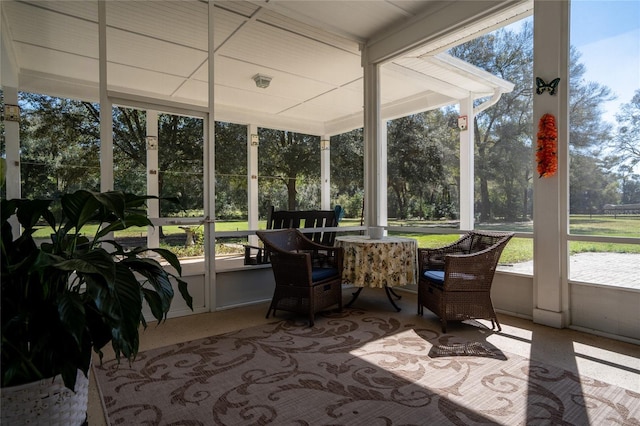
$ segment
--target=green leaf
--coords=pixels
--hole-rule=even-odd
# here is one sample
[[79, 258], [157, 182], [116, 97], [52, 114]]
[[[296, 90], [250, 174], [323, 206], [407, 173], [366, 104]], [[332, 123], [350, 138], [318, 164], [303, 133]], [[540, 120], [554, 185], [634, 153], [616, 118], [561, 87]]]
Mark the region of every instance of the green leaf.
[[189, 292], [188, 291], [188, 283], [174, 276], [174, 278], [178, 283], [178, 288], [181, 295], [190, 309], [193, 310], [193, 299]]
[[138, 273], [147, 279], [147, 281], [159, 295], [162, 305], [162, 312], [164, 313], [168, 312], [174, 294], [172, 285], [169, 278], [169, 274], [165, 271], [157, 261], [149, 258], [125, 258], [120, 263], [125, 265], [130, 269]]
[[101, 238], [111, 232], [127, 229], [131, 227], [139, 227], [152, 225], [152, 223], [146, 216], [142, 215], [128, 215], [122, 220], [114, 222], [106, 226], [100, 230], [97, 234], [98, 238]]
[[67, 219], [65, 229], [70, 229], [74, 228], [79, 231], [88, 221], [94, 218], [96, 211], [100, 205], [91, 192], [84, 190], [79, 190], [71, 194], [66, 194], [62, 196], [61, 203], [62, 209]]
[[125, 199], [125, 195], [123, 192], [115, 191], [108, 191], [110, 192], [98, 193], [93, 193], [93, 194], [97, 201], [101, 203], [105, 207], [107, 211], [114, 213], [119, 219], [123, 219], [125, 216], [125, 208], [126, 204]]
[[138, 247], [131, 250], [128, 254], [137, 256], [145, 253], [150, 251], [158, 254], [172, 266], [177, 272], [181, 276], [182, 269], [178, 257], [173, 252], [167, 249], [159, 248]]
[[79, 348], [82, 346], [82, 339], [85, 329], [86, 322], [85, 319], [85, 310], [80, 296], [76, 293], [65, 292], [61, 294], [58, 300], [58, 311], [60, 320], [65, 327], [76, 342]]
[[102, 248], [98, 248], [80, 255], [78, 257], [61, 261], [55, 264], [55, 267], [61, 270], [70, 271], [74, 271], [78, 274], [97, 274], [103, 276], [108, 283], [112, 283], [115, 279], [116, 273], [116, 263], [113, 257]]
[[16, 215], [20, 224], [26, 229], [31, 230], [35, 226], [36, 226], [41, 217], [47, 212], [52, 200], [22, 200], [17, 207]]
[[134, 274], [124, 265], [119, 262], [116, 266], [116, 275], [115, 286], [112, 294], [113, 298], [103, 298], [101, 305], [97, 305], [102, 314], [106, 315], [111, 318], [118, 318], [111, 323], [112, 329], [112, 345], [118, 359], [121, 353], [131, 362], [137, 353], [139, 341], [138, 328], [140, 323], [142, 304], [142, 296], [141, 287]]
[[149, 306], [154, 317], [160, 322], [164, 319], [166, 314], [163, 309], [163, 304], [161, 298], [158, 293], [153, 290], [143, 287], [142, 289], [144, 297]]

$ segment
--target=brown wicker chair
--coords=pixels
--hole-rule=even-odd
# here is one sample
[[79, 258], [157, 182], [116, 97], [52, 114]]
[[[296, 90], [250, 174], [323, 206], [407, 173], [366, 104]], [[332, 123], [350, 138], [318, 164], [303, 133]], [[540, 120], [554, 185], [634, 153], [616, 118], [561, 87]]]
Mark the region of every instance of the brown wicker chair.
[[447, 321], [459, 321], [475, 318], [491, 320], [493, 328], [501, 329], [491, 301], [490, 292], [495, 270], [502, 252], [514, 233], [502, 232], [503, 233], [474, 231], [466, 234], [454, 243], [444, 247], [432, 249], [423, 248], [418, 249], [419, 269], [418, 298], [418, 314], [422, 315], [424, 306], [440, 317], [443, 333], [446, 333]]
[[271, 303], [266, 316], [268, 318], [271, 312], [275, 315], [277, 309], [299, 313], [308, 314], [310, 326], [314, 325], [315, 313], [337, 304], [342, 311], [342, 280], [343, 252], [342, 248], [327, 246], [316, 243], [307, 238], [298, 229], [283, 229], [277, 230], [255, 232], [269, 252], [276, 285]]

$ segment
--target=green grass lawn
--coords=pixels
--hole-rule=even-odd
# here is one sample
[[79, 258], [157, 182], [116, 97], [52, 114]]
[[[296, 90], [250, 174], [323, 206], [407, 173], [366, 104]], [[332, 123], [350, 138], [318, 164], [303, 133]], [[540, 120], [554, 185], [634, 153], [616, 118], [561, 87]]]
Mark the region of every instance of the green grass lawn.
[[[640, 216], [607, 216], [571, 215], [570, 220], [571, 233], [575, 235], [621, 236], [640, 238]], [[586, 252], [640, 253], [640, 245], [628, 244], [602, 243], [573, 241], [569, 245], [571, 254]], [[533, 240], [528, 238], [513, 238], [503, 252], [501, 263], [515, 263], [527, 261], [533, 259]], [[417, 239], [419, 247], [436, 247], [445, 245], [455, 241], [458, 237], [457, 231], [452, 228], [452, 234], [433, 234], [429, 235], [414, 233], [392, 233]], [[215, 225], [217, 231], [241, 231], [249, 229], [247, 221], [217, 221]], [[531, 224], [513, 223], [515, 224], [501, 223], [492, 225], [483, 224], [482, 229], [487, 229], [520, 232], [531, 228]], [[390, 225], [397, 226], [437, 226], [441, 229], [444, 223], [435, 221], [403, 221], [389, 220]], [[146, 228], [131, 228], [116, 233], [116, 238], [123, 237], [146, 237]], [[184, 256], [202, 255], [202, 250], [199, 246], [188, 248], [175, 245], [172, 249]], [[163, 234], [168, 235], [185, 235], [184, 230], [177, 225], [163, 226]], [[35, 232], [35, 238], [48, 238], [50, 234], [50, 228], [44, 227]], [[340, 226], [356, 226], [360, 224], [359, 219], [343, 219]], [[87, 225], [85, 229], [85, 235], [94, 235], [97, 226]], [[229, 251], [229, 246], [219, 248], [218, 253]], [[263, 229], [266, 221], [259, 221], [259, 228]]]

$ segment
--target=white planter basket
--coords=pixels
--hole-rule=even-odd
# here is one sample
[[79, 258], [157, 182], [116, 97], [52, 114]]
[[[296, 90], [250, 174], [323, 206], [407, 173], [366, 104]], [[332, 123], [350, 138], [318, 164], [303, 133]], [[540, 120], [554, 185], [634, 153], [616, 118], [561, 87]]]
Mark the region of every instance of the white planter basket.
[[0, 389], [1, 397], [1, 425], [24, 425], [63, 426], [82, 425], [86, 419], [88, 399], [88, 387], [89, 379], [78, 369], [75, 393], [65, 387], [60, 375], [56, 376], [54, 380], [50, 378], [22, 385]]

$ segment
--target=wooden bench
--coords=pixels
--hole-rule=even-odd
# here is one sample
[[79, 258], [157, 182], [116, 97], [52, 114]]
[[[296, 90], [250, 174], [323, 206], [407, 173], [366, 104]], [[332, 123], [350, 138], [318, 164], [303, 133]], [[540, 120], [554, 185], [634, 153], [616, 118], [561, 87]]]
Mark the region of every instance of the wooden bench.
[[[306, 228], [304, 235], [311, 240], [319, 244], [327, 246], [334, 246], [336, 231], [325, 231], [319, 228], [337, 227], [342, 215], [342, 207], [338, 205], [334, 210], [297, 210], [295, 211], [283, 210], [276, 211], [272, 205], [268, 210], [266, 229]], [[262, 247], [245, 245], [245, 265], [256, 265], [269, 263], [269, 253]], [[317, 230], [308, 231], [317, 227]]]

